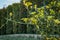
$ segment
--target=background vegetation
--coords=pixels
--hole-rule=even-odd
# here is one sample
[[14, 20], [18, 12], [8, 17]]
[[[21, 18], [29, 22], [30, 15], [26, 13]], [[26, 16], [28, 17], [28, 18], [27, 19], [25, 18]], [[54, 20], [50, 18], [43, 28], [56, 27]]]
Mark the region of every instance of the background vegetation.
[[15, 3], [12, 5], [10, 5], [6, 8], [0, 9], [0, 34], [19, 34], [23, 33], [26, 34], [24, 33], [29, 34], [35, 34], [48, 35], [46, 36], [53, 35], [60, 35], [60, 0], [38, 0], [40, 1], [36, 0], [21, 0], [21, 2], [19, 3]]

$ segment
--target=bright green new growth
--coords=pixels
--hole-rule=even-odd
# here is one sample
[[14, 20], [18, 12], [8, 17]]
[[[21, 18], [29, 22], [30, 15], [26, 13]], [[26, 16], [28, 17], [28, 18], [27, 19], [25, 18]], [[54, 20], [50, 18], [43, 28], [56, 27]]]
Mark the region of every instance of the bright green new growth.
[[[28, 9], [29, 11], [28, 11], [29, 13], [28, 14], [31, 16], [28, 16], [26, 19], [28, 19], [25, 21], [25, 18], [22, 18], [24, 22], [28, 24], [29, 23], [35, 25], [35, 28], [38, 28], [36, 29], [37, 33], [39, 32], [40, 34], [46, 34], [46, 35], [50, 33], [46, 32], [44, 30], [43, 31], [40, 31], [42, 27], [42, 29], [45, 28], [45, 30], [49, 31], [50, 30], [52, 29], [52, 27], [57, 27], [57, 28], [60, 27], [59, 25], [60, 25], [60, 19], [59, 16], [60, 14], [59, 14], [60, 12], [58, 12], [60, 9], [59, 8], [60, 7], [60, 2], [57, 2], [57, 1], [51, 1], [49, 4], [46, 5], [41, 7], [37, 7], [37, 5], [35, 4], [32, 6], [31, 7], [33, 7], [35, 11], [32, 11], [33, 9], [31, 9], [29, 8], [30, 6], [28, 5], [29, 6]], [[57, 30], [60, 30], [60, 29], [55, 30], [55, 31], [53, 30], [54, 32], [57, 32]], [[25, 6], [27, 8], [26, 4]], [[60, 32], [58, 32], [60, 34]], [[59, 10], [57, 11], [57, 10]], [[49, 29], [49, 28], [51, 28]], [[29, 3], [29, 2], [28, 2]], [[32, 3], [33, 4], [33, 3]], [[30, 9], [30, 10], [29, 9]], [[26, 22], [27, 21], [27, 22]], [[54, 28], [53, 28], [54, 29]], [[53, 33], [54, 34], [54, 33]]]

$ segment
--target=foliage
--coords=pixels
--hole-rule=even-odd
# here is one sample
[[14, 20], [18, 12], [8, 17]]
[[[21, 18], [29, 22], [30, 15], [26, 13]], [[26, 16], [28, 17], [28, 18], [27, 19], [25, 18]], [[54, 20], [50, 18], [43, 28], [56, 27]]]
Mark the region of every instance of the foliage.
[[[35, 1], [33, 0], [22, 0], [21, 3], [16, 3], [12, 5], [9, 5], [6, 9], [4, 8], [5, 9], [0, 9], [1, 18], [0, 19], [1, 21], [0, 26], [1, 24], [0, 28], [0, 32], [2, 32], [0, 34], [7, 34], [18, 33], [31, 33], [45, 35], [57, 35], [55, 34], [60, 35], [60, 31], [59, 33], [60, 29], [60, 1], [58, 0], [50, 0], [49, 1], [47, 0], [42, 1], [44, 0], [38, 0], [40, 1], [36, 0]], [[55, 37], [54, 39], [56, 39]], [[52, 37], [52, 39], [53, 39], [53, 38]]]
[[[45, 4], [45, 6], [42, 6], [42, 7], [37, 7], [37, 4], [35, 4], [33, 5], [33, 2], [32, 3], [28, 1], [23, 2], [27, 10], [28, 10], [28, 14], [29, 16], [28, 15], [26, 19], [29, 20], [26, 22], [24, 21], [25, 20], [25, 18], [24, 19], [22, 18], [24, 22], [27, 23], [28, 26], [28, 23], [33, 24], [35, 26], [36, 29], [35, 29], [36, 33], [38, 33], [38, 34], [43, 34], [43, 35], [46, 34], [47, 36], [48, 34], [60, 34], [59, 30], [60, 30], [60, 18], [59, 18], [60, 16], [59, 16], [60, 15], [59, 12], [57, 10], [60, 10], [58, 6], [59, 6], [59, 3], [60, 1], [51, 1], [51, 2], [49, 2], [49, 4], [47, 4], [47, 5]], [[28, 2], [28, 4], [30, 4], [31, 3], [31, 5], [25, 5]], [[32, 8], [29, 7], [32, 7]], [[27, 7], [27, 6], [29, 6]], [[32, 8], [34, 8], [32, 9]], [[57, 27], [55, 28], [55, 27]], [[55, 29], [53, 30], [53, 29]], [[31, 5], [32, 5], [32, 6]], [[34, 10], [34, 11], [33, 11]], [[51, 31], [52, 30], [52, 31]], [[49, 32], [49, 33], [48, 33]]]

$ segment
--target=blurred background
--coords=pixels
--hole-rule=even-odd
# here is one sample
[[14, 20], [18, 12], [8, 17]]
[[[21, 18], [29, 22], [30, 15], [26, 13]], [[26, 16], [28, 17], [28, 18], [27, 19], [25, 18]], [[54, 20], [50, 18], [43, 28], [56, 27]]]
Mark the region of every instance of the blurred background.
[[36, 0], [0, 0], [0, 35], [14, 34], [37, 34], [49, 36], [50, 35], [56, 35], [60, 36], [60, 0], [38, 0], [40, 1]]

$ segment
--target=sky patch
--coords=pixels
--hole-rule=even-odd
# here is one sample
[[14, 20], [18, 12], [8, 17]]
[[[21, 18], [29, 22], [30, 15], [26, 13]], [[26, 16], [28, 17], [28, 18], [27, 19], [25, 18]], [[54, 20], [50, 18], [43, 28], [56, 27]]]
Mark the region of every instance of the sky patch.
[[14, 3], [20, 3], [20, 0], [0, 0], [0, 9], [4, 8], [2, 7], [7, 7], [8, 5], [12, 5]]

